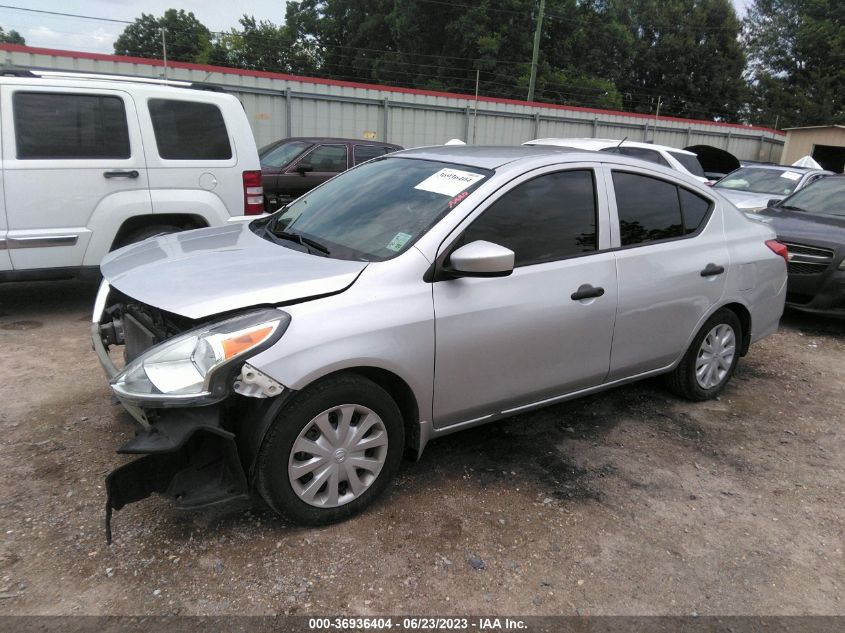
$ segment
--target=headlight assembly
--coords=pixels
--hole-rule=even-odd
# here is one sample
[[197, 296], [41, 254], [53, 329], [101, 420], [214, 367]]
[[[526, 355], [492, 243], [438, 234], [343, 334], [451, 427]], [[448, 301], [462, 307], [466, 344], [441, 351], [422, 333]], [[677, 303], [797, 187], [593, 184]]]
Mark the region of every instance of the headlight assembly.
[[271, 346], [282, 336], [290, 321], [290, 315], [278, 309], [263, 309], [200, 327], [172, 338], [152, 348], [131, 362], [111, 382], [112, 389], [121, 400], [130, 404], [157, 407], [210, 404], [224, 398], [228, 394], [233, 371], [239, 363]]

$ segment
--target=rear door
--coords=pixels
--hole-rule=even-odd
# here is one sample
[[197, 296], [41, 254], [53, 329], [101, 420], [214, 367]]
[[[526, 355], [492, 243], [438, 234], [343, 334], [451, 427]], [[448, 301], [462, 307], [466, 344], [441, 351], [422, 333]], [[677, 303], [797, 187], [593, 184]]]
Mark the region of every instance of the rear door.
[[13, 269], [20, 270], [80, 266], [91, 236], [89, 221], [97, 209], [105, 208], [118, 196], [131, 197], [141, 212], [150, 212], [147, 172], [134, 103], [127, 93], [117, 90], [39, 86], [31, 84], [4, 86], [0, 98], [2, 114], [3, 191], [8, 225], [6, 242]]
[[244, 214], [243, 169], [238, 169], [238, 156], [221, 107], [215, 100], [215, 94], [192, 90], [178, 90], [172, 95], [163, 96], [160, 92], [150, 93], [142, 110], [141, 123], [148, 140], [147, 154], [153, 213], [196, 213], [198, 192], [202, 192], [220, 212], [222, 216]]
[[609, 196], [614, 222], [619, 294], [609, 377], [610, 381], [665, 367], [670, 364], [684, 351], [688, 341], [702, 319], [721, 298], [730, 262], [723, 231], [723, 221], [717, 206], [709, 197], [646, 171], [630, 167], [606, 167], [606, 181], [610, 187]]
[[[525, 406], [575, 390], [602, 384], [608, 371], [616, 305], [616, 271], [613, 251], [608, 250], [606, 203], [602, 175], [590, 163], [565, 169], [546, 169], [519, 177], [485, 206], [480, 215], [467, 221], [459, 237], [445, 248], [449, 250], [480, 239], [508, 247], [516, 253], [514, 272], [508, 277], [447, 279], [433, 283], [436, 340], [434, 418], [438, 428]], [[601, 296], [580, 298], [572, 295], [588, 285], [601, 290]]]

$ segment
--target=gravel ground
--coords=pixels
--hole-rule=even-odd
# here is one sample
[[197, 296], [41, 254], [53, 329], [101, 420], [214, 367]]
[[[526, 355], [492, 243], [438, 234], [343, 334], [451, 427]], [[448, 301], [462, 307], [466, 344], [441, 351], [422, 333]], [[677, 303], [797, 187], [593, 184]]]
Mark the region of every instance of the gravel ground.
[[0, 614], [481, 614], [845, 614], [843, 553], [845, 517], [845, 323], [787, 313], [780, 332], [752, 348], [725, 394], [717, 401], [693, 404], [671, 397], [657, 381], [646, 381], [433, 441], [419, 463], [407, 463], [382, 499], [369, 511], [346, 523], [321, 529], [302, 529], [285, 524], [257, 502], [210, 512], [182, 513], [157, 496], [115, 514], [115, 543], [105, 545], [103, 476], [124, 459], [113, 451], [133, 434], [132, 420], [112, 401], [88, 339], [89, 313], [96, 287], [88, 282], [0, 284], [0, 431]]

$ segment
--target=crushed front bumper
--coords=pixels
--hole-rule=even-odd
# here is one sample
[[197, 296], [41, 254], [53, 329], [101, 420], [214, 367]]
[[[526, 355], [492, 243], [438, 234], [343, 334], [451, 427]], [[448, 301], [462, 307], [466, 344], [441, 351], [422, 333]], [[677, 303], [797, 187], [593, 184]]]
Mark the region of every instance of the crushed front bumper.
[[211, 406], [202, 408], [161, 410], [154, 424], [138, 432], [135, 437], [117, 451], [122, 454], [143, 454], [144, 456], [112, 471], [106, 478], [106, 533], [108, 543], [112, 541], [111, 520], [113, 511], [119, 510], [129, 503], [136, 502], [158, 493], [173, 499], [178, 508], [195, 509], [248, 497], [249, 491], [246, 474], [242, 466], [234, 434], [222, 427], [222, 406]]

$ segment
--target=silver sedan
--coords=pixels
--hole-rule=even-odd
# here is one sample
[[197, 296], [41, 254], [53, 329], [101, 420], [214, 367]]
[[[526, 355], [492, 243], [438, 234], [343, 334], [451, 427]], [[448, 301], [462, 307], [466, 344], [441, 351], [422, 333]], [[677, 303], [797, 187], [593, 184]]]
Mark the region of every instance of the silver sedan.
[[[451, 146], [404, 151], [366, 163], [333, 179], [275, 213], [252, 222], [158, 237], [114, 252], [102, 264], [104, 279], [94, 311], [92, 339], [117, 397], [143, 427], [121, 451], [143, 456], [111, 473], [107, 481], [109, 513], [155, 492], [169, 495], [181, 507], [198, 507], [258, 492], [273, 509], [297, 522], [317, 524], [342, 520], [373, 502], [397, 471], [403, 454], [417, 459], [430, 439], [529, 410], [662, 373], [673, 392], [696, 401], [718, 396], [751, 344], [775, 331], [783, 309], [786, 283], [786, 250], [769, 227], [751, 221], [707, 187], [679, 173], [620, 155], [545, 147], [489, 147]], [[122, 348], [124, 362], [115, 362], [111, 347]]]

